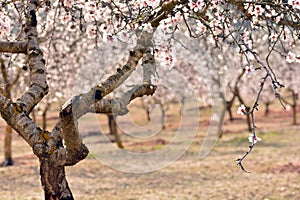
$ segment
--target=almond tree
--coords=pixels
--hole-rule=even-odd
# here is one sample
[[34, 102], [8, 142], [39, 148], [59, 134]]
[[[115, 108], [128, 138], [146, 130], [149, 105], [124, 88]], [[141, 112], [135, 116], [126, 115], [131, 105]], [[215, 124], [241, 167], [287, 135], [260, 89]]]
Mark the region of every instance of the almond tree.
[[[267, 80], [271, 80], [276, 97], [280, 99], [278, 88], [282, 86], [272, 69], [267, 56], [265, 61], [255, 48], [261, 42], [254, 37], [260, 29], [271, 40], [266, 48], [270, 48], [269, 54], [275, 53], [276, 45], [281, 45], [284, 40], [297, 44], [299, 36], [299, 0], [277, 1], [233, 1], [214, 0], [210, 1], [178, 0], [169, 0], [165, 1], [153, 0], [112, 1], [108, 0], [99, 1], [69, 0], [28, 0], [24, 1], [12, 0], [6, 0], [1, 2], [0, 31], [0, 53], [24, 54], [29, 67], [31, 83], [15, 102], [0, 93], [0, 109], [2, 118], [31, 146], [34, 154], [38, 157], [40, 164], [41, 181], [45, 192], [45, 199], [73, 199], [65, 174], [65, 166], [74, 165], [87, 156], [89, 150], [82, 142], [77, 126], [78, 119], [88, 112], [97, 113], [115, 113], [120, 114], [128, 111], [126, 107], [133, 99], [146, 95], [151, 95], [155, 92], [156, 86], [152, 85], [151, 78], [146, 72], [143, 76], [143, 83], [136, 85], [123, 93], [122, 98], [110, 98], [106, 96], [118, 88], [129, 77], [141, 61], [145, 71], [154, 71], [149, 69], [159, 60], [167, 67], [173, 64], [175, 56], [170, 50], [175, 43], [180, 43], [176, 37], [176, 32], [184, 32], [193, 38], [204, 37], [218, 48], [222, 42], [238, 49], [245, 58], [249, 67], [252, 61], [256, 63], [264, 74], [261, 80], [256, 99], [249, 111], [242, 109], [240, 111], [250, 116], [251, 120], [252, 133], [249, 140], [251, 144], [248, 151], [237, 161], [239, 166], [244, 170], [242, 162], [252, 150], [257, 141], [254, 113], [258, 106], [258, 101]], [[117, 34], [126, 34], [128, 30], [136, 30], [137, 34], [135, 46], [129, 52], [125, 64], [105, 80], [94, 86], [86, 92], [75, 95], [61, 107], [58, 121], [53, 131], [43, 130], [35, 124], [29, 115], [37, 104], [46, 96], [52, 83], [47, 81], [48, 57], [50, 49], [46, 45], [42, 48], [41, 43], [46, 40], [49, 45], [55, 40], [55, 34], [60, 31], [64, 36], [63, 44], [77, 38], [82, 42], [77, 47], [79, 54], [72, 59], [67, 59], [58, 64], [58, 68], [64, 68], [64, 62], [70, 62], [69, 68], [79, 63], [77, 59], [81, 60], [82, 46], [90, 46], [92, 40], [96, 48], [100, 43], [113, 40]], [[290, 53], [282, 52], [284, 56], [297, 55], [297, 51]], [[207, 75], [213, 77], [215, 71], [207, 69]], [[197, 60], [189, 54], [181, 57]], [[56, 52], [64, 52], [64, 49], [56, 48]], [[198, 44], [199, 40], [195, 39], [193, 45]], [[219, 87], [216, 81], [214, 87]], [[157, 33], [160, 37], [155, 40]], [[68, 92], [62, 89], [61, 93]]]

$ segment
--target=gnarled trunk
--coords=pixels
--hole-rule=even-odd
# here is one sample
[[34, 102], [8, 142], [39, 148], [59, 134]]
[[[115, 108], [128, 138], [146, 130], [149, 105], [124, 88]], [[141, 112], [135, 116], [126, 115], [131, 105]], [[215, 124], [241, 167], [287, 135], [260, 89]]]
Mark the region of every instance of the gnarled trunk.
[[58, 166], [56, 165], [56, 161], [52, 161], [49, 159], [43, 158], [41, 159], [40, 160], [40, 172], [42, 185], [44, 189], [45, 195], [45, 200], [72, 200], [74, 199], [71, 191], [68, 185], [65, 174], [65, 167], [63, 166]]

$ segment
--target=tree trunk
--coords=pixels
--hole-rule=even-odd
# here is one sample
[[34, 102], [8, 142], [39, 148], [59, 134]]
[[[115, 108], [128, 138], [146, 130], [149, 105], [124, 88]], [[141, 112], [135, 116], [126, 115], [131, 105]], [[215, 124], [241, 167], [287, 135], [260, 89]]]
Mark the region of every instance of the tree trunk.
[[113, 135], [115, 137], [115, 141], [116, 141], [118, 147], [123, 149], [124, 148], [121, 141], [120, 137], [118, 133], [117, 125], [114, 115], [110, 114], [106, 115], [108, 116], [109, 128], [110, 133], [109, 134]]
[[160, 104], [161, 109], [162, 113], [161, 120], [162, 126], [162, 130], [165, 130], [166, 126], [165, 125], [165, 116], [166, 118], [165, 110], [162, 104]]
[[147, 120], [150, 121], [151, 121], [150, 112], [150, 108], [147, 108], [146, 110]]
[[293, 114], [293, 125], [297, 125], [297, 106], [295, 105], [292, 106]]
[[6, 126], [5, 138], [4, 145], [4, 161], [2, 165], [3, 166], [9, 166], [13, 165], [12, 154], [11, 143], [12, 145], [12, 130], [11, 126], [7, 125]]
[[231, 101], [227, 101], [226, 104], [226, 108], [229, 115], [229, 119], [230, 121], [234, 121], [234, 119], [231, 108], [232, 108], [233, 104], [233, 102]]
[[[247, 118], [248, 131], [251, 132], [252, 132], [251, 119], [250, 115], [248, 113]], [[250, 111], [250, 107], [246, 106], [246, 111], [249, 112]]]
[[297, 106], [298, 94], [297, 94], [292, 90], [291, 89], [293, 99], [293, 103], [292, 107], [293, 111], [293, 125], [297, 125]]
[[264, 115], [267, 116], [269, 115], [269, 110], [270, 112], [269, 108], [270, 104], [269, 102], [267, 103], [265, 103], [265, 107], [266, 107]]
[[141, 97], [141, 103], [142, 107], [146, 112], [146, 116], [148, 121], [151, 121], [150, 114], [150, 107], [146, 105], [143, 99]]
[[50, 103], [47, 103], [45, 108], [44, 109], [42, 113], [42, 130], [44, 130], [45, 131], [47, 127], [47, 113], [50, 107]]
[[55, 161], [51, 162], [51, 161], [45, 158], [41, 158], [43, 159], [40, 159], [40, 172], [42, 185], [44, 189], [45, 195], [45, 200], [72, 200], [74, 199], [72, 195], [71, 191], [68, 185], [65, 174], [65, 167], [63, 166], [56, 166], [56, 162]]

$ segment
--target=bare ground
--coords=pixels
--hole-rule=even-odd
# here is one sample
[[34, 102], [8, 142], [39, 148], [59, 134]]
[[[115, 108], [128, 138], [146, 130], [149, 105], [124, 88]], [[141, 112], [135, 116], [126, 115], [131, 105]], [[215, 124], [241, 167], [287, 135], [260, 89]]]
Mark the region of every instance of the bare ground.
[[[244, 173], [236, 165], [235, 160], [247, 150], [248, 144], [247, 139], [248, 135], [243, 116], [232, 122], [226, 121], [223, 130], [223, 136], [210, 154], [204, 159], [198, 159], [199, 150], [207, 128], [209, 111], [204, 111], [200, 124], [203, 124], [200, 131], [189, 150], [185, 152], [183, 156], [171, 165], [160, 170], [143, 174], [134, 174], [117, 171], [106, 166], [91, 156], [72, 167], [67, 167], [67, 175], [70, 186], [76, 199], [106, 199], [113, 200], [176, 199], [261, 199], [300, 199], [300, 138], [299, 134], [300, 126], [291, 126], [291, 112], [283, 112], [281, 108], [276, 107], [271, 112], [269, 117], [262, 117], [263, 112], [259, 112], [257, 117], [258, 133], [262, 140], [245, 161], [245, 167], [252, 173]], [[11, 167], [0, 168], [0, 199], [43, 199], [43, 193], [40, 182], [38, 161], [32, 153], [30, 148], [25, 144], [20, 136], [14, 134], [13, 148], [15, 165]], [[147, 140], [133, 140], [129, 137], [121, 135], [126, 148], [133, 151], [144, 152], [156, 150], [167, 144], [174, 135], [174, 131], [179, 125], [175, 107], [168, 111], [167, 130]], [[81, 122], [80, 128], [84, 135], [91, 134], [100, 123], [103, 132], [107, 132], [105, 115], [99, 117], [99, 124], [95, 124], [88, 115]], [[132, 115], [133, 120], [141, 124], [146, 123], [143, 111], [138, 114]], [[0, 131], [3, 131], [4, 126], [2, 121]], [[0, 137], [3, 142], [3, 133]], [[54, 119], [50, 121], [53, 125]]]

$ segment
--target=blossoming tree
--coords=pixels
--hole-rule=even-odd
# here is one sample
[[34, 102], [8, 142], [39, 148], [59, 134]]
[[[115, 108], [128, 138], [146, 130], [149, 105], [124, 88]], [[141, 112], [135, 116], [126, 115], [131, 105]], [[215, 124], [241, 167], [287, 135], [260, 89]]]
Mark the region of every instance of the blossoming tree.
[[[98, 113], [123, 113], [128, 111], [126, 107], [133, 99], [146, 95], [152, 95], [156, 88], [151, 81], [151, 69], [158, 60], [162, 63], [161, 67], [170, 67], [176, 61], [175, 54], [171, 50], [173, 45], [179, 42], [175, 37], [175, 32], [184, 32], [192, 38], [204, 37], [218, 47], [223, 43], [238, 49], [247, 61], [249, 67], [253, 62], [263, 73], [255, 104], [247, 111], [241, 108], [239, 112], [250, 115], [252, 124], [252, 134], [249, 139], [251, 143], [248, 151], [242, 157], [237, 160], [239, 166], [244, 170], [242, 162], [252, 149], [259, 139], [256, 135], [256, 130], [254, 114], [258, 106], [258, 101], [267, 80], [271, 80], [272, 85], [276, 97], [281, 99], [277, 89], [283, 86], [277, 78], [271, 67], [269, 60], [270, 56], [280, 48], [282, 55], [290, 61], [299, 61], [299, 52], [295, 52], [294, 46], [298, 44], [300, 24], [299, 0], [253, 1], [225, 0], [169, 0], [165, 1], [155, 0], [135, 0], [123, 1], [105, 0], [101, 1], [69, 0], [5, 0], [1, 2], [0, 25], [0, 53], [25, 54], [29, 69], [31, 82], [27, 89], [14, 101], [0, 93], [0, 109], [2, 118], [24, 138], [40, 161], [40, 168], [41, 180], [45, 194], [45, 199], [73, 199], [72, 193], [68, 185], [65, 174], [65, 166], [74, 165], [87, 156], [88, 150], [81, 140], [76, 121], [87, 112]], [[84, 60], [82, 48], [97, 47], [102, 42], [106, 42], [121, 38], [127, 34], [129, 30], [135, 30], [135, 44], [128, 53], [126, 62], [116, 72], [100, 83], [95, 85], [85, 92], [75, 95], [61, 107], [58, 121], [53, 131], [43, 130], [34, 123], [29, 116], [33, 109], [47, 94], [54, 81], [47, 80], [48, 63], [55, 63], [62, 72], [58, 75], [65, 76], [65, 70], [71, 70]], [[144, 71], [143, 82], [127, 90], [120, 98], [107, 97], [129, 77], [141, 61]], [[57, 33], [61, 34], [60, 43], [54, 53], [67, 56], [68, 52], [61, 48], [64, 44], [69, 43], [79, 52], [75, 57], [69, 58], [56, 63], [56, 57], [47, 56], [52, 53], [48, 45], [60, 39], [55, 37]], [[263, 33], [267, 37], [269, 53], [266, 57], [262, 57], [255, 49], [261, 42], [257, 38], [257, 33]], [[68, 92], [61, 88], [61, 94]], [[154, 39], [155, 33], [161, 36]], [[213, 73], [209, 69], [206, 73]], [[251, 67], [247, 70], [253, 71]], [[200, 41], [195, 39], [195, 43]]]

